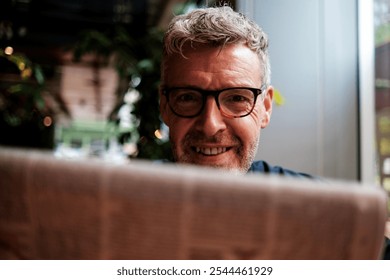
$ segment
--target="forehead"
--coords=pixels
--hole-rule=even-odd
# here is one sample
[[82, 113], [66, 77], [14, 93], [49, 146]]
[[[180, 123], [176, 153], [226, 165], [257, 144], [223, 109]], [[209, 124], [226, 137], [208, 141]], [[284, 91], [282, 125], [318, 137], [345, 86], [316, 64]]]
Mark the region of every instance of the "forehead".
[[219, 47], [200, 45], [186, 45], [183, 49], [182, 54], [176, 53], [170, 55], [165, 58], [163, 65], [162, 82], [171, 86], [183, 86], [176, 83], [189, 83], [191, 79], [198, 83], [202, 80], [206, 84], [212, 81], [216, 83], [221, 82], [231, 82], [234, 87], [238, 79], [243, 85], [252, 86], [256, 86], [252, 83], [258, 83], [261, 79], [262, 75], [260, 59], [256, 53], [243, 44], [232, 44]]

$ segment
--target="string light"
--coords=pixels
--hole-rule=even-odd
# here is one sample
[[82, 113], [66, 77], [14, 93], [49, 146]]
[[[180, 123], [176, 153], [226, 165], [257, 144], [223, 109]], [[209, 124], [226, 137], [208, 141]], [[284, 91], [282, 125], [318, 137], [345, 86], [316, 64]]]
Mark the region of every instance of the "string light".
[[4, 51], [5, 54], [8, 55], [12, 55], [14, 50], [13, 49], [11, 46], [7, 46]]
[[154, 134], [157, 139], [162, 139], [162, 135], [160, 131], [161, 130], [156, 129], [158, 130], [155, 130]]
[[43, 120], [43, 122], [44, 126], [48, 127], [52, 125], [52, 118], [50, 116], [46, 116]]
[[19, 70], [22, 71], [24, 70], [26, 66], [24, 62], [20, 62], [18, 65]]

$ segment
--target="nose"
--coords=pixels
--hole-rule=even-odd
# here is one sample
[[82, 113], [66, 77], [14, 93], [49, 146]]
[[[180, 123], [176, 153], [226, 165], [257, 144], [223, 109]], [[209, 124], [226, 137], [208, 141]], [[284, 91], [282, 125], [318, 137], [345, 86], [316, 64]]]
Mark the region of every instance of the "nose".
[[205, 103], [202, 113], [197, 117], [198, 119], [196, 123], [196, 128], [204, 134], [204, 135], [209, 137], [214, 135], [220, 131], [226, 130], [226, 124], [224, 118], [219, 109], [216, 102], [214, 97], [208, 96]]

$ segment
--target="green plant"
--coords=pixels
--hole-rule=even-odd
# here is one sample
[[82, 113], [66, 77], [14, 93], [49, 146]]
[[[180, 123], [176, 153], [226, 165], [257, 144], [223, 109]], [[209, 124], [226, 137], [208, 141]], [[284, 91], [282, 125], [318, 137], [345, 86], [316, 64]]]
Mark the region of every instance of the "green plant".
[[29, 121], [35, 113], [43, 115], [47, 114], [48, 109], [44, 100], [43, 91], [45, 87], [45, 78], [42, 70], [40, 66], [31, 62], [24, 54], [6, 54], [4, 50], [0, 48], [0, 57], [13, 64], [19, 73], [18, 74], [19, 78], [12, 81], [1, 81], [0, 107], [2, 120], [11, 126], [17, 126], [24, 122]]
[[21, 53], [15, 53], [10, 46], [5, 49], [0, 48], [0, 63], [4, 72], [0, 80], [0, 128], [2, 132], [0, 136], [0, 144], [22, 146], [49, 148], [53, 148], [53, 139], [55, 116], [59, 108], [62, 112], [64, 108], [59, 100], [47, 90], [47, 86], [44, 71], [40, 65], [31, 61], [27, 56]]
[[[116, 103], [110, 115], [107, 117], [110, 122], [118, 122], [118, 110], [125, 104], [124, 99], [126, 93], [133, 88], [137, 90], [140, 94], [140, 99], [135, 105], [132, 112], [139, 121], [137, 132], [138, 157], [149, 159], [168, 158], [170, 155], [170, 148], [168, 143], [156, 137], [155, 133], [161, 128], [161, 121], [158, 114], [159, 110], [158, 91], [160, 75], [161, 47], [163, 32], [153, 28], [141, 37], [135, 38], [131, 36], [124, 26], [118, 25], [114, 29], [105, 31], [90, 30], [86, 30], [80, 33], [80, 38], [72, 48], [73, 54], [75, 61], [79, 61], [88, 55], [92, 57], [92, 65], [96, 73], [96, 79], [99, 79], [98, 71], [100, 67], [110, 65], [115, 67], [119, 80], [116, 91]], [[120, 136], [121, 143], [127, 137]]]

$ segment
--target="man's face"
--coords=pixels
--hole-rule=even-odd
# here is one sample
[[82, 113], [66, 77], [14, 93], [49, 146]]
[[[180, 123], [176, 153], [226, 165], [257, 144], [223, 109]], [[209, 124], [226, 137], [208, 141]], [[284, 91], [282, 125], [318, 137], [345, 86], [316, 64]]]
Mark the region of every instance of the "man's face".
[[[160, 94], [160, 110], [164, 121], [169, 128], [170, 138], [174, 157], [177, 162], [221, 168], [240, 173], [246, 173], [255, 157], [260, 137], [260, 130], [268, 125], [272, 109], [272, 103], [273, 89], [270, 87], [261, 94], [265, 97], [258, 96], [254, 109], [250, 115], [240, 118], [228, 118], [222, 115], [213, 97], [208, 96], [203, 110], [200, 115], [192, 118], [183, 118], [175, 115], [171, 110], [164, 95]], [[244, 87], [261, 88], [262, 67], [257, 55], [243, 44], [237, 44], [218, 48], [199, 46], [194, 49], [187, 47], [184, 52], [185, 58], [179, 54], [171, 55], [164, 65], [162, 87], [193, 87], [208, 90], [218, 90], [233, 87]]]

